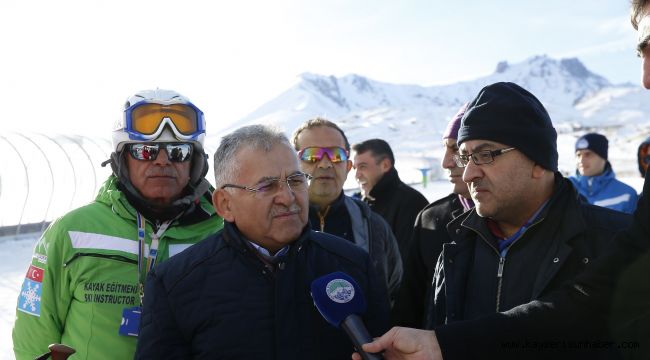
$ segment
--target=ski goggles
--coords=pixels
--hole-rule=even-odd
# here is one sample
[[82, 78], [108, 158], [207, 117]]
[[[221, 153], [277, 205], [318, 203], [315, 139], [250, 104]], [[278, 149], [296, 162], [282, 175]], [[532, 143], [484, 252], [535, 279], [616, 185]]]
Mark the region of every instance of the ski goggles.
[[313, 163], [320, 161], [326, 154], [332, 163], [336, 163], [348, 160], [349, 156], [348, 151], [343, 148], [339, 147], [308, 147], [299, 151], [298, 155], [300, 160]]
[[205, 122], [202, 111], [190, 103], [162, 104], [156, 103], [140, 102], [131, 106], [124, 111], [124, 121], [123, 126], [125, 131], [129, 134], [129, 138], [133, 140], [152, 140], [158, 138], [163, 131], [167, 124], [174, 133], [176, 138], [180, 140], [194, 140], [201, 134], [205, 134]]
[[160, 152], [161, 148], [165, 150], [168, 158], [170, 162], [183, 162], [189, 160], [192, 154], [193, 145], [189, 143], [152, 143], [148, 144], [142, 143], [134, 143], [132, 144], [128, 144], [128, 151], [132, 158], [143, 161], [154, 161]]

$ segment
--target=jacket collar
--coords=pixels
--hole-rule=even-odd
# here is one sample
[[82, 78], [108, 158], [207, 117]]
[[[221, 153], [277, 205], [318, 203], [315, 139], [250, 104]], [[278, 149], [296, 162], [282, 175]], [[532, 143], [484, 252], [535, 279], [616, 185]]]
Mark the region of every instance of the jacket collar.
[[[554, 224], [543, 229], [539, 235], [549, 239], [548, 248], [553, 250], [544, 255], [547, 259], [546, 264], [552, 264], [546, 269], [540, 269], [533, 288], [534, 296], [539, 295], [559, 270], [572, 251], [572, 246], [568, 244], [570, 240], [586, 231], [586, 225], [580, 209], [581, 205], [576, 191], [570, 181], [556, 172], [554, 191], [547, 205], [537, 217], [535, 224], [543, 222]], [[454, 268], [463, 273], [468, 266], [474, 242], [476, 238], [472, 236], [465, 236], [469, 230], [487, 238], [491, 236], [489, 230], [485, 224], [485, 219], [477, 215], [475, 208], [448, 223], [447, 229], [453, 241], [443, 245], [443, 260], [453, 259]]]
[[[556, 227], [559, 234], [563, 234], [561, 241], [565, 242], [574, 236], [583, 232], [586, 226], [584, 219], [580, 216], [571, 216], [571, 221], [566, 221], [566, 214], [580, 214], [579, 206], [578, 195], [570, 181], [557, 172], [555, 174], [554, 189], [552, 194], [546, 205], [533, 221], [531, 228], [544, 221], [550, 221], [557, 225]], [[486, 223], [487, 220], [477, 214], [475, 208], [469, 211], [463, 216], [456, 218], [448, 224], [447, 228], [450, 235], [455, 241], [463, 241], [463, 237], [456, 236], [455, 232], [462, 232], [461, 228], [465, 228], [478, 234], [486, 240], [492, 239], [492, 235]]]
[[577, 169], [573, 178], [575, 179], [576, 185], [585, 191], [588, 191], [590, 195], [600, 192], [602, 189], [606, 188], [609, 183], [615, 179], [615, 174], [608, 160], [603, 172], [599, 175], [593, 176], [586, 176], [580, 175]]
[[387, 171], [373, 187], [370, 192], [368, 196], [375, 199], [382, 198], [385, 194], [390, 192], [402, 182], [399, 177], [396, 169], [393, 167], [388, 171]]
[[[231, 222], [224, 222], [223, 233], [224, 240], [231, 246], [241, 252], [250, 251], [257, 254], [259, 252], [248, 242], [252, 240], [246, 238], [239, 230], [235, 224]], [[294, 253], [298, 250], [308, 241], [311, 232], [311, 228], [308, 222], [297, 239], [289, 244], [290, 248], [286, 255], [288, 256]]]
[[[114, 175], [110, 175], [100, 189], [96, 197], [96, 201], [103, 203], [111, 207], [116, 214], [127, 219], [135, 220], [138, 209], [122, 189], [119, 180]], [[185, 208], [182, 214], [177, 221], [182, 225], [189, 225], [203, 221], [213, 216], [217, 216], [215, 211], [211, 203], [211, 194], [213, 190], [210, 186], [195, 202]], [[149, 221], [153, 223], [161, 219], [157, 219], [153, 214], [141, 210], [141, 214]]]

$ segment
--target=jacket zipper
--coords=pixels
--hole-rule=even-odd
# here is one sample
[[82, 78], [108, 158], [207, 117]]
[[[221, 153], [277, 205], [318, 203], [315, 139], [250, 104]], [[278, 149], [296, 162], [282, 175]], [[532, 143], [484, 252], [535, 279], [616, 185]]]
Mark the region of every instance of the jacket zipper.
[[318, 217], [319, 215], [320, 223], [320, 231], [323, 232], [324, 232], [325, 222], [325, 218], [327, 215], [330, 209], [330, 206], [328, 205], [325, 210], [323, 214], [321, 214], [320, 209], [317, 213]]
[[[499, 264], [497, 274], [498, 283], [497, 283], [496, 306], [496, 312], [500, 312], [500, 302], [502, 285], [504, 266], [505, 260], [505, 256], [501, 256], [501, 253], [496, 249], [482, 236], [477, 232], [481, 238], [485, 241], [490, 245], [499, 257]], [[538, 223], [542, 220], [540, 220], [534, 223], [533, 223], [514, 241], [510, 244], [509, 248], [515, 244], [527, 231]]]
[[497, 276], [498, 281], [497, 285], [496, 306], [496, 312], [499, 312], [500, 306], [500, 298], [502, 285], [503, 269], [504, 269], [505, 257], [500, 256], [498, 269]]
[[64, 262], [63, 267], [67, 267], [71, 263], [77, 259], [83, 256], [95, 257], [100, 258], [110, 259], [133, 264], [137, 264], [137, 261], [126, 257], [121, 255], [111, 255], [92, 253], [75, 253], [68, 261]]

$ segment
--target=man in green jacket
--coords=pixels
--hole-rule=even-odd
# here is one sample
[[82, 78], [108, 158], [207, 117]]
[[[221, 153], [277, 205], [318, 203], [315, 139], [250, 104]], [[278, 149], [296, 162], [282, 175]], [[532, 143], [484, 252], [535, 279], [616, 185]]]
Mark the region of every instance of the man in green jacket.
[[122, 119], [113, 131], [113, 152], [109, 160], [113, 173], [103, 185], [94, 201], [55, 220], [38, 241], [18, 299], [13, 338], [16, 360], [31, 359], [46, 352], [50, 343], [62, 343], [77, 349], [73, 359], [129, 359], [134, 357], [145, 276], [156, 263], [163, 261], [221, 229], [224, 222], [215, 212], [211, 202], [211, 187], [204, 177], [208, 169], [207, 156], [204, 151], [205, 123], [203, 113], [186, 98], [173, 91], [156, 89], [139, 92], [127, 100]]

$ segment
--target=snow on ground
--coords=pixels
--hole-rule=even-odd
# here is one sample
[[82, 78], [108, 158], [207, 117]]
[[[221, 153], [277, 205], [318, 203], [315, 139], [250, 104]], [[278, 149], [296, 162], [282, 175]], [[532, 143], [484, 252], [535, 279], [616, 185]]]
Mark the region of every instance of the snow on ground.
[[[28, 235], [19, 237], [0, 237], [0, 281], [0, 360], [14, 359], [12, 347], [11, 333], [15, 317], [15, 310], [17, 299], [32, 253], [38, 235]], [[431, 181], [425, 189], [420, 183], [412, 186], [425, 195], [430, 202], [449, 194], [452, 188], [451, 184], [445, 180]], [[643, 183], [643, 178], [626, 178], [620, 179], [632, 186], [640, 193]]]

